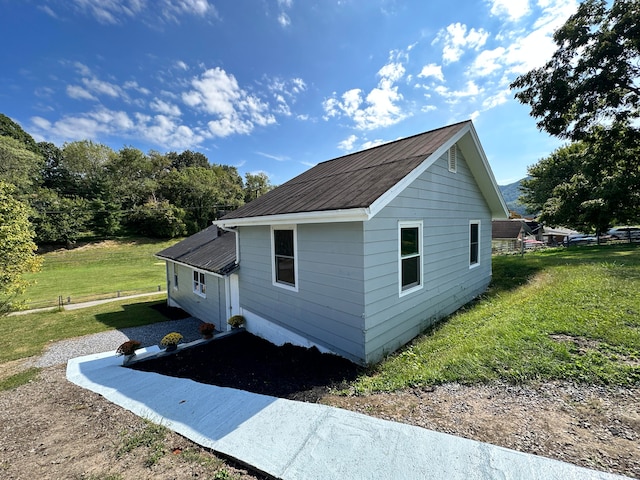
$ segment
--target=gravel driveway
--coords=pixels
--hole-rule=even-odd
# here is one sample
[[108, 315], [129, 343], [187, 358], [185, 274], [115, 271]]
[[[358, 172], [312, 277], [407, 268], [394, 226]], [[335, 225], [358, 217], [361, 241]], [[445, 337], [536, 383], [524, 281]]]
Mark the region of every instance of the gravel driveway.
[[143, 326], [126, 328], [98, 333], [52, 343], [47, 349], [43, 355], [33, 361], [31, 365], [37, 367], [46, 367], [61, 364], [66, 364], [69, 359], [81, 356], [109, 351], [115, 351], [125, 340], [134, 339], [140, 341], [143, 347], [159, 344], [160, 340], [169, 332], [176, 331], [183, 335], [183, 342], [190, 342], [201, 338], [197, 328], [201, 321], [190, 316], [189, 318], [156, 323]]

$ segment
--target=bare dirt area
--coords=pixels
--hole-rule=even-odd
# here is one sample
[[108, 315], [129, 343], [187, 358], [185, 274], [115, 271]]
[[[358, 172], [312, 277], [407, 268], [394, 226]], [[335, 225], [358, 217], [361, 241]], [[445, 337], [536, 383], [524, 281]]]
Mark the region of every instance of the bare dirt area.
[[65, 375], [66, 367], [62, 365], [43, 369], [36, 380], [10, 391], [0, 392], [0, 477], [4, 479], [81, 479], [104, 480], [137, 479], [231, 479], [254, 480], [267, 478], [215, 456], [208, 450], [164, 428], [160, 428], [109, 402], [99, 395], [68, 382]]
[[[234, 343], [213, 341], [202, 347], [192, 348], [155, 360], [136, 364], [136, 368], [305, 401], [318, 402], [390, 420], [402, 422], [560, 460], [590, 468], [640, 478], [640, 386], [618, 388], [577, 385], [559, 382], [522, 385], [497, 384], [468, 386], [450, 384], [391, 393], [362, 396], [344, 396], [331, 393], [358, 372], [350, 363], [309, 350], [289, 346], [279, 348], [247, 336], [237, 335]], [[202, 478], [260, 479], [260, 474], [223, 460], [179, 435], [165, 430], [158, 433], [152, 425], [95, 394], [66, 381], [64, 366], [43, 369], [37, 379], [14, 390], [0, 393], [0, 477], [11, 479], [52, 478], [90, 479], [167, 478], [175, 479]]]

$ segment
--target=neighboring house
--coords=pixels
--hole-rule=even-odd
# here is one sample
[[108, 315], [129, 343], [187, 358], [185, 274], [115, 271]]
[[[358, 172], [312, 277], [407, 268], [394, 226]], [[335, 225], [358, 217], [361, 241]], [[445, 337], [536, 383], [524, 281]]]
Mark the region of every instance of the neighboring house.
[[[465, 121], [331, 160], [318, 165], [213, 223], [227, 232], [220, 236], [215, 226], [157, 254], [167, 262], [169, 302], [223, 328], [227, 318], [236, 312], [245, 316], [247, 330], [278, 344], [289, 342], [339, 354], [361, 364], [375, 363], [484, 291], [491, 281], [491, 218], [507, 218], [507, 210], [471, 121]], [[228, 249], [235, 245], [236, 257], [230, 258]]]
[[542, 244], [544, 230], [542, 224], [537, 222], [524, 219], [494, 219], [492, 222], [492, 251], [495, 253], [504, 253], [508, 252], [519, 251], [525, 246], [522, 242], [530, 241], [533, 244]]

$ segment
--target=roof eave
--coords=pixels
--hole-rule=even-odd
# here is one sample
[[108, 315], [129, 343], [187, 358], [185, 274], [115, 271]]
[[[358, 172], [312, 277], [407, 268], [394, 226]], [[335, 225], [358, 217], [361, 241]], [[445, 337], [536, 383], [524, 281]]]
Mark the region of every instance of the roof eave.
[[291, 213], [287, 214], [271, 215], [216, 220], [212, 223], [222, 228], [227, 228], [243, 226], [286, 225], [316, 223], [353, 222], [368, 221], [372, 216], [369, 208], [353, 208], [351, 209], [346, 209], [319, 211]]

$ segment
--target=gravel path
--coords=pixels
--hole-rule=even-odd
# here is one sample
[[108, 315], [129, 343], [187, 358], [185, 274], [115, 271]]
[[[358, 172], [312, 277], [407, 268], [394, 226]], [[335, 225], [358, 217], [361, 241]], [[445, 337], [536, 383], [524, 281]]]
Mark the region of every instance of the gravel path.
[[109, 351], [115, 351], [125, 340], [134, 339], [140, 341], [143, 347], [159, 344], [160, 340], [168, 333], [174, 331], [180, 332], [184, 337], [183, 342], [195, 341], [201, 337], [198, 331], [198, 326], [202, 321], [191, 317], [185, 319], [160, 322], [143, 326], [126, 328], [98, 333], [61, 341], [51, 344], [43, 355], [31, 362], [31, 366], [44, 367], [67, 363], [70, 358]]

